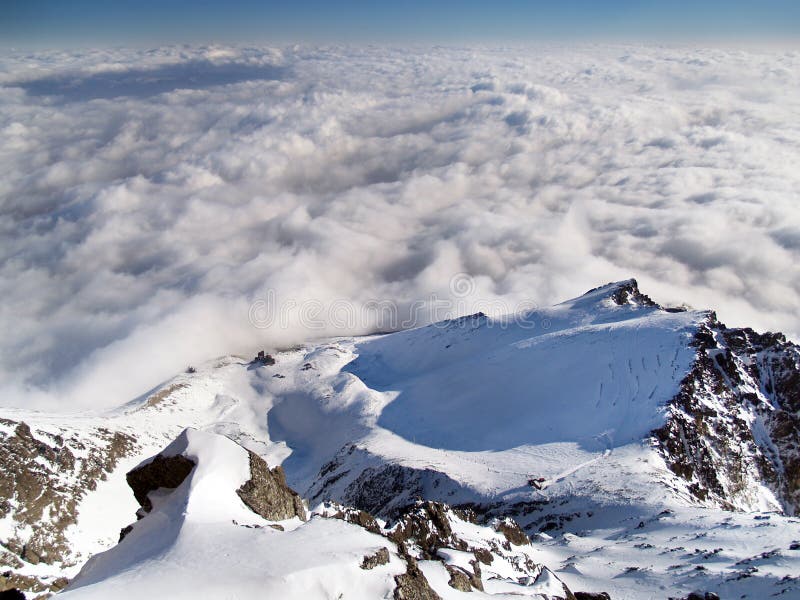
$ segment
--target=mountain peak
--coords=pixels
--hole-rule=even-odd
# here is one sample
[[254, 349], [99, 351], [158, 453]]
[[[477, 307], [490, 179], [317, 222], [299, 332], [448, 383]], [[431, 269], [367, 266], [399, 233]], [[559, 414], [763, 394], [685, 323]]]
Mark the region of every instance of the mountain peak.
[[630, 279], [609, 283], [589, 290], [572, 302], [583, 304], [589, 303], [593, 304], [598, 303], [611, 304], [621, 306], [662, 308], [661, 306], [639, 290], [637, 279], [631, 278]]

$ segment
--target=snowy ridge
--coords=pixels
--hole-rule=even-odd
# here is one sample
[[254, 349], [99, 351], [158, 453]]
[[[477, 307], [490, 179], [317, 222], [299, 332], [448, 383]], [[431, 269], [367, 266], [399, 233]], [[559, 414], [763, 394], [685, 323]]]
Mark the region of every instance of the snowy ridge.
[[[89, 555], [112, 547], [138, 507], [125, 483], [125, 474], [173, 440], [186, 427], [225, 436], [284, 470], [287, 483], [313, 506], [330, 503], [370, 512], [383, 523], [396, 522], [421, 500], [439, 502], [473, 515], [474, 526], [488, 527], [512, 516], [532, 538], [531, 561], [548, 567], [573, 590], [609, 591], [613, 598], [679, 598], [697, 589], [753, 598], [799, 592], [800, 524], [797, 520], [800, 388], [800, 351], [782, 336], [723, 327], [711, 312], [661, 308], [630, 280], [604, 286], [550, 308], [500, 317], [474, 315], [408, 331], [363, 338], [341, 338], [274, 355], [274, 365], [230, 357], [196, 368], [111, 413], [67, 417], [3, 410], [0, 448], [15, 448], [23, 421], [37, 442], [24, 443], [63, 503], [74, 498], [74, 523], [62, 527], [63, 541], [35, 565], [24, 552], [48, 521], [37, 527], [25, 522], [27, 481], [18, 477], [4, 492], [3, 561], [12, 574], [3, 585], [47, 592], [59, 577], [72, 578]], [[99, 428], [128, 440], [117, 458], [92, 475], [95, 487], [65, 485], [76, 476], [57, 459], [67, 448], [77, 456], [108, 447], [97, 435]], [[444, 566], [429, 566], [412, 554], [435, 590]], [[35, 445], [46, 439], [54, 451], [35, 459]], [[298, 541], [316, 526], [286, 528]], [[181, 561], [177, 533], [169, 554]], [[118, 548], [133, 548], [129, 534]], [[758, 511], [756, 515], [721, 510]]]
[[234, 493], [249, 477], [247, 451], [223, 436], [187, 430], [163, 452], [164, 456], [182, 455], [194, 461], [197, 466], [178, 488], [157, 495], [152, 509], [117, 546], [89, 561], [65, 593], [66, 598], [138, 598], [143, 595], [174, 598], [227, 597], [234, 591], [236, 597], [274, 597], [297, 598], [314, 597], [321, 589], [346, 590], [354, 598], [380, 598], [391, 588], [392, 576], [402, 571], [400, 560], [395, 557], [383, 568], [359, 574], [360, 556], [379, 550], [382, 542], [367, 532], [340, 522], [318, 520], [302, 526], [299, 519], [280, 522], [280, 531], [248, 509]]
[[[240, 501], [235, 493], [251, 476], [246, 450], [223, 436], [188, 429], [157, 456], [169, 458], [181, 456], [195, 465], [178, 487], [157, 489], [148, 494], [153, 506], [115, 548], [90, 559], [63, 595], [76, 600], [98, 598], [136, 598], [161, 595], [175, 599], [205, 597], [277, 597], [291, 599], [343, 597], [362, 599], [397, 597], [400, 589], [429, 595], [412, 597], [436, 599], [434, 588], [449, 598], [450, 581], [458, 578], [465, 591], [486, 589], [496, 598], [525, 596], [542, 600], [568, 599], [572, 595], [553, 573], [534, 563], [527, 548], [513, 549], [507, 537], [526, 547], [529, 541], [505, 534], [504, 524], [497, 525], [500, 533], [467, 523], [443, 507], [424, 506], [392, 529], [366, 515], [359, 525], [338, 507], [321, 506], [307, 523], [295, 518], [273, 522], [260, 518]], [[435, 549], [437, 543], [459, 546], [459, 550], [439, 550], [442, 556], [426, 554], [419, 544]], [[418, 580], [411, 586], [407, 583], [412, 570]], [[477, 556], [486, 563], [482, 573]]]

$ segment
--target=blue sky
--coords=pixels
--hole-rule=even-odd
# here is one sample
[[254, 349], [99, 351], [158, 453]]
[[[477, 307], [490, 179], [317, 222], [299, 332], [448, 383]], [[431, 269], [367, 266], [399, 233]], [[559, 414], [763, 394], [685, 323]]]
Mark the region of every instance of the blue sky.
[[631, 39], [712, 38], [763, 40], [797, 38], [800, 31], [800, 1], [796, 0], [668, 0], [498, 0], [490, 1], [460, 0], [398, 0], [390, 2], [299, 0], [284, 2], [248, 0], [209, 1], [201, 0], [4, 0], [0, 3], [0, 37], [5, 45], [61, 46], [166, 42], [259, 41], [417, 42], [514, 41], [559, 38]]

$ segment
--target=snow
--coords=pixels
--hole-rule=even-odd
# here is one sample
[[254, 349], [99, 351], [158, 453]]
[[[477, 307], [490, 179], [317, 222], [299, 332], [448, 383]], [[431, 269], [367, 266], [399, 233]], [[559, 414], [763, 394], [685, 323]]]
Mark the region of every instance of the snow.
[[405, 571], [405, 566], [397, 556], [392, 556], [389, 564], [365, 572], [359, 567], [362, 557], [388, 545], [385, 539], [342, 521], [316, 518], [305, 524], [296, 519], [280, 523], [287, 531], [278, 531], [245, 507], [234, 491], [249, 478], [248, 454], [244, 449], [223, 436], [187, 429], [162, 452], [166, 456], [182, 455], [195, 461], [196, 467], [183, 483], [172, 492], [161, 494], [152, 511], [139, 521], [119, 545], [91, 559], [63, 595], [73, 599], [162, 597], [177, 598], [217, 597], [234, 598], [271, 597], [292, 598], [335, 598], [346, 592], [348, 597], [369, 599], [385, 597], [393, 590], [393, 576]]
[[[191, 597], [189, 589], [205, 597], [333, 597], [377, 598], [392, 594], [393, 578], [405, 568], [387, 540], [344, 522], [314, 517], [307, 523], [288, 523], [280, 533], [245, 508], [234, 492], [247, 477], [247, 453], [230, 439], [285, 469], [288, 484], [311, 501], [345, 500], [350, 486], [365, 469], [399, 465], [421, 474], [426, 498], [449, 502], [524, 503], [542, 507], [516, 517], [531, 534], [541, 530], [529, 552], [534, 561], [547, 565], [574, 590], [609, 591], [614, 599], [663, 598], [705, 588], [729, 597], [763, 598], [785, 589], [786, 598], [800, 595], [800, 552], [787, 549], [800, 537], [800, 521], [776, 514], [727, 513], [698, 505], [650, 445], [648, 432], [664, 423], [666, 403], [674, 396], [696, 353], [688, 342], [707, 313], [665, 311], [635, 302], [617, 306], [609, 297], [624, 281], [548, 309], [501, 317], [474, 316], [388, 335], [330, 340], [275, 354], [276, 364], [262, 367], [234, 355], [203, 365], [113, 412], [70, 417], [6, 410], [2, 414], [51, 431], [91, 432], [97, 425], [129, 432], [137, 438], [138, 449], [84, 500], [70, 538], [78, 557], [111, 548], [88, 563], [67, 594], [71, 598], [139, 597], [150, 594], [176, 598]], [[174, 493], [164, 497], [119, 545], [112, 547], [118, 531], [133, 519], [132, 495], [125, 496], [124, 472], [156, 452], [190, 426], [167, 450], [197, 459], [198, 468]], [[443, 598], [458, 594], [445, 584], [449, 577], [440, 562], [421, 561], [420, 566]], [[391, 562], [369, 572], [359, 568], [362, 556], [390, 546]], [[761, 490], [754, 490], [756, 509], [778, 506]], [[446, 550], [446, 560], [463, 567], [466, 557]], [[499, 578], [486, 591], [507, 593]], [[319, 471], [336, 457], [334, 469], [322, 477]], [[544, 479], [536, 490], [527, 483], [531, 477]], [[171, 390], [154, 405], [159, 390]], [[555, 519], [563, 529], [547, 528]], [[459, 534], [467, 540], [469, 525]]]
[[[67, 534], [73, 548], [80, 549], [81, 555], [87, 558], [116, 544], [119, 538], [119, 530], [131, 520], [139, 506], [127, 484], [124, 474], [136, 466], [138, 459], [134, 457], [122, 461], [107, 479], [98, 483], [97, 488], [82, 501], [78, 508], [79, 517], [77, 523], [68, 530]], [[118, 528], [113, 524], [119, 524]]]
[[591, 519], [581, 518], [567, 524], [568, 531], [550, 540], [540, 539], [533, 547], [535, 560], [545, 563], [574, 590], [608, 591], [612, 598], [652, 600], [682, 596], [696, 590], [713, 591], [723, 598], [744, 598], [759, 599], [777, 596], [784, 598], [800, 598], [800, 588], [797, 575], [800, 570], [800, 551], [788, 549], [800, 533], [800, 520], [775, 514], [755, 513], [731, 513], [710, 509], [682, 507], [664, 514], [598, 513]]
[[[99, 573], [88, 580], [81, 575], [63, 596], [72, 599], [139, 598], [143, 597], [248, 599], [256, 597], [298, 599], [349, 597], [373, 600], [390, 596], [394, 585], [393, 576], [405, 571], [405, 565], [393, 554], [389, 564], [365, 572], [359, 567], [362, 557], [387, 545], [385, 540], [356, 526], [330, 519], [314, 519], [292, 530], [281, 532], [268, 527], [257, 529], [241, 527], [227, 523], [184, 524], [178, 536], [159, 549], [148, 547], [146, 556], [137, 555], [138, 562], [129, 561], [118, 552], [106, 558], [102, 574], [115, 573], [99, 583]], [[115, 550], [129, 549], [124, 540]]]
[[[355, 377], [337, 385], [326, 400], [326, 438], [336, 437], [336, 416], [343, 416], [350, 429], [337, 443], [353, 441], [389, 462], [439, 471], [484, 497], [531, 495], [526, 482], [533, 475], [545, 478], [545, 486], [559, 484], [571, 474], [607, 457], [609, 453], [638, 442], [664, 421], [663, 405], [676, 394], [682, 374], [689, 370], [695, 351], [687, 344], [703, 313], [667, 313], [650, 307], [606, 305], [604, 297], [593, 295], [518, 318], [494, 319], [479, 317], [359, 341], [338, 340], [339, 351], [349, 355], [337, 358], [345, 373]], [[301, 459], [289, 457], [286, 476], [302, 489], [308, 483], [307, 473], [318, 470], [321, 464], [303, 470], [291, 468]], [[313, 364], [323, 371], [331, 370], [319, 362], [337, 360], [334, 356], [317, 353]], [[301, 447], [316, 436], [306, 433], [297, 440], [302, 457], [311, 458]], [[359, 441], [353, 423], [358, 416], [367, 430]], [[532, 329], [525, 324], [547, 322], [548, 329]]]

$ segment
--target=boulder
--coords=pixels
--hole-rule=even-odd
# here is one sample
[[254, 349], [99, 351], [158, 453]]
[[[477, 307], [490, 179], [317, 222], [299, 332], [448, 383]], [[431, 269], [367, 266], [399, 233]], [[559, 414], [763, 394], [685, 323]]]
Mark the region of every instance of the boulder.
[[300, 496], [286, 484], [284, 472], [280, 466], [270, 470], [266, 462], [256, 454], [249, 452], [251, 478], [237, 490], [237, 494], [250, 509], [266, 519], [275, 521], [289, 519], [296, 516], [302, 520], [306, 521], [306, 514], [304, 505]]
[[381, 565], [388, 564], [390, 559], [388, 548], [384, 547], [377, 550], [374, 554], [365, 556], [362, 561], [360, 567], [365, 570], [370, 570]]
[[150, 492], [163, 488], [173, 489], [178, 487], [186, 478], [195, 466], [193, 461], [181, 455], [167, 456], [160, 454], [154, 457], [151, 461], [128, 472], [126, 476], [127, 483], [132, 490], [136, 499], [145, 512], [151, 512], [152, 504], [148, 496]]

